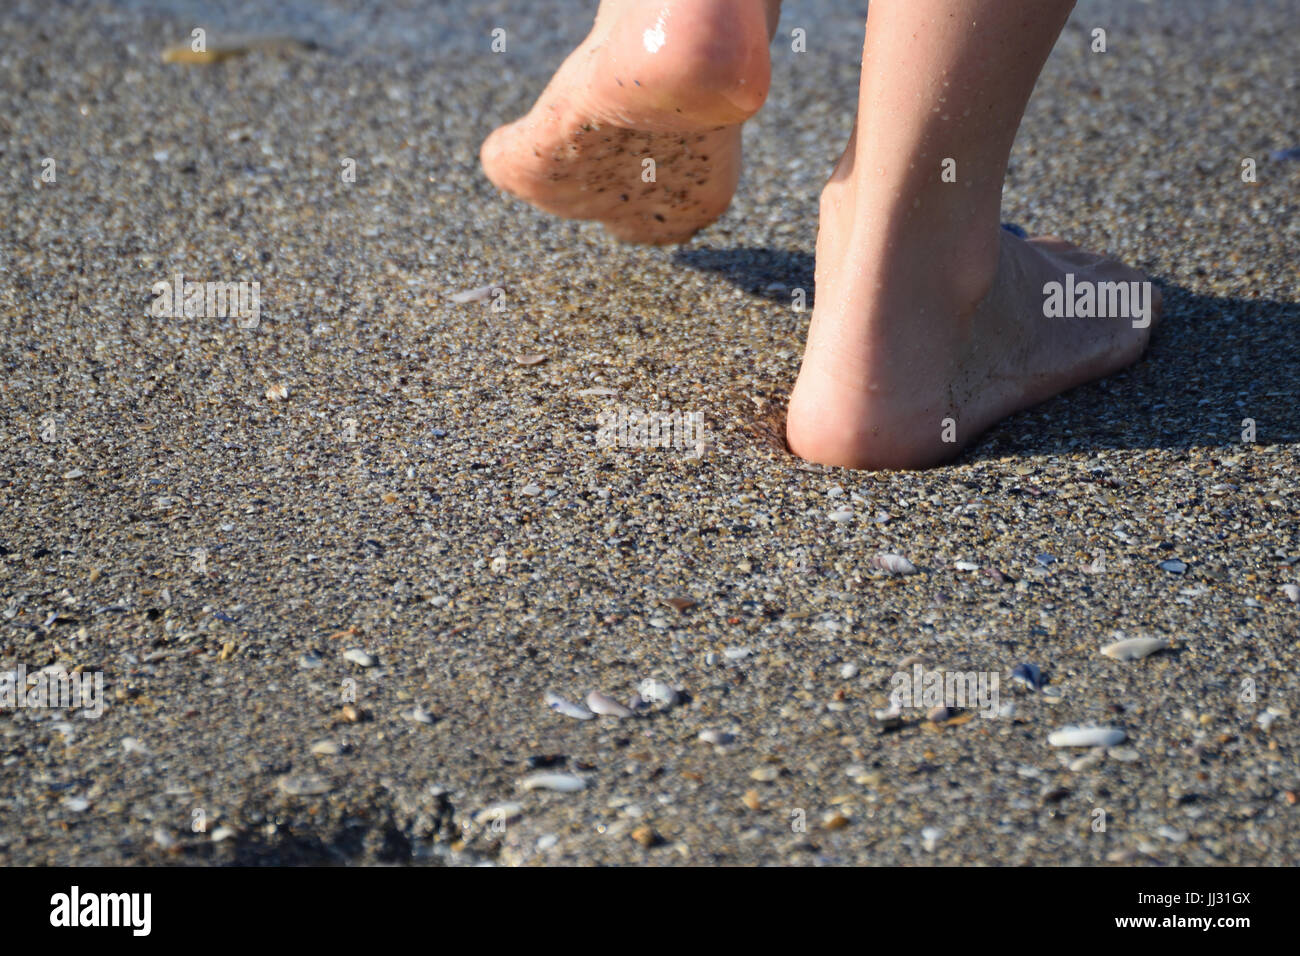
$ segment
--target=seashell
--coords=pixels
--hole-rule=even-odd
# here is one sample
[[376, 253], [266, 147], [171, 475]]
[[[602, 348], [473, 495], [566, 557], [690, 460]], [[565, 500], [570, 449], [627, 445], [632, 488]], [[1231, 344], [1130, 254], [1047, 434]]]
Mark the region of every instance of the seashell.
[[683, 612], [699, 603], [692, 598], [683, 596], [663, 599], [662, 603], [670, 607], [679, 612]]
[[288, 398], [288, 388], [281, 384], [276, 384], [267, 389], [266, 393], [266, 398], [270, 401], [282, 401]]
[[574, 393], [578, 396], [585, 397], [611, 397], [616, 396], [620, 393], [618, 389], [603, 387], [595, 387], [581, 390]]
[[634, 716], [634, 712], [611, 698], [597, 691], [592, 691], [587, 695], [586, 702], [587, 706], [593, 713], [620, 718], [626, 718]]
[[87, 799], [83, 797], [68, 797], [62, 801], [64, 806], [69, 810], [73, 812], [82, 812], [86, 810], [91, 806], [91, 802]]
[[421, 707], [417, 706], [410, 710], [402, 713], [402, 716], [406, 719], [416, 723], [431, 724], [435, 722], [434, 716], [428, 711]]
[[1013, 671], [1011, 677], [1013, 681], [1018, 681], [1034, 691], [1041, 690], [1044, 685], [1041, 671], [1035, 664], [1026, 662], [1018, 665]]
[[1277, 715], [1266, 710], [1262, 712], [1257, 716], [1256, 721], [1262, 731], [1268, 732], [1272, 725], [1277, 720]]
[[926, 827], [921, 832], [924, 849], [928, 852], [933, 852], [938, 841], [946, 834], [944, 830], [934, 827]]
[[315, 742], [311, 746], [310, 751], [313, 755], [324, 756], [339, 756], [342, 752], [342, 748], [337, 742], [330, 740], [323, 740]]
[[536, 496], [541, 494], [543, 490], [540, 486], [531, 483], [521, 488], [521, 494], [528, 496]]
[[1126, 735], [1122, 729], [1105, 727], [1087, 727], [1067, 726], [1051, 733], [1048, 737], [1048, 744], [1055, 747], [1111, 747], [1123, 741]]
[[457, 304], [463, 304], [478, 301], [483, 301], [491, 297], [495, 287], [491, 285], [486, 285], [472, 289], [453, 294], [448, 297], [451, 302]]
[[1080, 772], [1091, 768], [1099, 764], [1106, 755], [1106, 749], [1099, 747], [1093, 749], [1088, 753], [1074, 760], [1068, 765], [1068, 769], [1072, 772]]
[[292, 796], [317, 795], [326, 793], [333, 789], [333, 785], [327, 780], [322, 777], [314, 775], [285, 775], [277, 778], [277, 785], [285, 793]]
[[838, 510], [829, 513], [828, 516], [831, 521], [838, 523], [843, 523], [847, 522], [853, 518], [853, 512], [850, 510]]
[[917, 568], [907, 558], [896, 554], [888, 553], [878, 555], [871, 560], [871, 564], [894, 575], [908, 575], [917, 573]]
[[858, 666], [851, 662], [842, 665], [839, 670], [840, 677], [846, 680], [851, 679], [857, 675], [858, 671]]
[[729, 744], [733, 742], [735, 738], [733, 734], [710, 729], [701, 732], [698, 737], [699, 740], [705, 743], [721, 746]]
[[737, 648], [733, 647], [724, 649], [723, 655], [729, 660], [739, 660], [751, 656], [752, 650], [748, 648]]
[[366, 668], [373, 667], [376, 662], [373, 656], [361, 649], [353, 648], [344, 652], [344, 658], [349, 661], [356, 664], [361, 667]]
[[590, 720], [596, 716], [586, 708], [575, 704], [556, 694], [548, 691], [544, 696], [545, 703], [553, 710], [565, 716], [580, 720]]
[[1281, 589], [1286, 597], [1293, 602], [1300, 603], [1300, 586], [1292, 583], [1281, 585]]
[[958, 560], [953, 562], [953, 566], [955, 570], [970, 572], [973, 572], [979, 570], [979, 566], [977, 563], [963, 560]]
[[517, 781], [517, 786], [523, 791], [544, 790], [567, 793], [578, 792], [586, 788], [587, 782], [584, 778], [576, 775], [563, 773], [548, 773], [544, 772], [530, 775]]
[[1141, 659], [1169, 646], [1165, 641], [1154, 638], [1143, 638], [1139, 637], [1121, 640], [1101, 648], [1101, 653], [1106, 656], [1119, 661], [1129, 661]]
[[831, 811], [822, 818], [822, 828], [831, 831], [841, 829], [849, 824], [850, 820], [845, 815], [838, 811]]
[[755, 780], [762, 782], [773, 782], [779, 777], [780, 771], [778, 767], [771, 765], [763, 765], [750, 772], [750, 777]]
[[646, 679], [641, 682], [638, 689], [641, 698], [649, 702], [662, 704], [669, 707], [673, 706], [678, 702], [679, 698], [677, 691], [664, 682], [653, 679]]
[[521, 816], [523, 811], [522, 805], [514, 802], [503, 802], [484, 809], [475, 814], [473, 819], [476, 824], [483, 825], [497, 822], [506, 823]]
[[525, 366], [533, 366], [541, 363], [545, 361], [547, 357], [544, 353], [525, 353], [514, 356], [515, 363]]
[[1175, 559], [1159, 562], [1158, 567], [1167, 572], [1175, 574], [1182, 574], [1186, 572], [1188, 566], [1185, 562]]

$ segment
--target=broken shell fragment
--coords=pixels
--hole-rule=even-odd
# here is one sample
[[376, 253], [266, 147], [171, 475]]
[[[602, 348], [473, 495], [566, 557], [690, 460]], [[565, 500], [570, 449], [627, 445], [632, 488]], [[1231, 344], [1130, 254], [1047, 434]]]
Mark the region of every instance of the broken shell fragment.
[[1055, 747], [1110, 747], [1122, 742], [1127, 734], [1119, 728], [1068, 726], [1053, 732], [1048, 736], [1048, 743]]
[[1118, 641], [1101, 648], [1101, 653], [1106, 656], [1119, 661], [1129, 661], [1141, 659], [1169, 646], [1165, 641], [1154, 638], [1131, 638]]
[[500, 287], [491, 285], [487, 285], [453, 294], [449, 296], [449, 301], [458, 304], [463, 304], [478, 301], [482, 301], [491, 297], [494, 289]]
[[1043, 680], [1041, 670], [1035, 664], [1027, 662], [1019, 665], [1012, 672], [1012, 680], [1020, 682], [1030, 689], [1036, 691], [1041, 690], [1043, 686]]
[[662, 704], [670, 707], [675, 705], [679, 699], [677, 691], [667, 684], [661, 681], [653, 679], [644, 679], [638, 687], [640, 697], [649, 702]]
[[545, 361], [547, 356], [541, 353], [523, 353], [514, 357], [515, 362], [524, 366], [533, 366], [541, 363]]

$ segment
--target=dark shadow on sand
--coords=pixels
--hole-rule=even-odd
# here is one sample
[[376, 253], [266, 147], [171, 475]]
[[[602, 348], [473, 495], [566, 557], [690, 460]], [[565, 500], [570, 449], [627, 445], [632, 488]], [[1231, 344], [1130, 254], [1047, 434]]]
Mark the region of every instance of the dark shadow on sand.
[[[1257, 445], [1300, 443], [1300, 302], [1241, 296], [1208, 296], [1154, 277], [1164, 295], [1164, 318], [1146, 355], [1133, 366], [1103, 380], [1083, 385], [1008, 419], [991, 429], [959, 459], [969, 461], [1013, 455], [1047, 455], [1121, 449], [1160, 449], [1182, 451], [1192, 448], [1221, 447], [1226, 454], [1251, 447], [1242, 440], [1247, 418], [1253, 421]], [[809, 309], [813, 303], [814, 258], [809, 253], [760, 247], [723, 249], [700, 247], [678, 250], [674, 259], [687, 267], [715, 273], [745, 291], [788, 306], [793, 288], [805, 288]]]

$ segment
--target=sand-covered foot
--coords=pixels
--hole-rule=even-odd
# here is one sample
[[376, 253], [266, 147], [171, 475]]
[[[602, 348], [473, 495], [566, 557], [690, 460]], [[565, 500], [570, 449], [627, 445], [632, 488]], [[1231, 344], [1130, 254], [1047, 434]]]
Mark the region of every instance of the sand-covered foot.
[[757, 0], [602, 0], [591, 35], [566, 60], [527, 116], [494, 130], [480, 149], [484, 170], [494, 184], [545, 211], [570, 218], [599, 220], [620, 240], [659, 244], [682, 242], [723, 214], [731, 200], [741, 169], [741, 124], [762, 106], [770, 81], [769, 12]]
[[[789, 406], [787, 433], [790, 448], [801, 457], [826, 464], [869, 469], [929, 467], [951, 458], [998, 420], [1077, 385], [1107, 375], [1134, 362], [1143, 352], [1160, 311], [1160, 291], [1136, 270], [1053, 237], [1022, 239], [1005, 232], [985, 242], [993, 254], [966, 257], [966, 269], [943, 268], [961, 259], [909, 252], [906, 240], [872, 252], [842, 233], [824, 201], [823, 230], [818, 249], [817, 299], [804, 360]], [[1086, 300], [1089, 285], [1094, 291], [1091, 306]]]

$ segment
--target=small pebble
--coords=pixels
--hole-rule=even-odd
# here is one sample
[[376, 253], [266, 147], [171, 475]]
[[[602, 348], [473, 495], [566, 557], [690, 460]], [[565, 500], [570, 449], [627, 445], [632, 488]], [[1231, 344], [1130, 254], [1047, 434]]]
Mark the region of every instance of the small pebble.
[[851, 679], [857, 675], [859, 667], [855, 664], [850, 662], [842, 665], [839, 670], [840, 677], [846, 680]]
[[342, 754], [342, 748], [337, 742], [329, 740], [321, 740], [312, 744], [310, 750], [312, 754], [320, 756], [336, 756]]
[[1182, 574], [1187, 571], [1188, 566], [1185, 562], [1175, 559], [1159, 562], [1158, 567], [1167, 572], [1175, 574]]
[[266, 393], [266, 398], [271, 401], [282, 401], [287, 399], [289, 393], [287, 387], [280, 384], [269, 387]]
[[732, 743], [735, 739], [733, 734], [711, 729], [701, 731], [698, 739], [703, 742], [720, 746]]
[[524, 353], [515, 356], [515, 362], [524, 366], [534, 366], [546, 360], [547, 356], [541, 353]]

